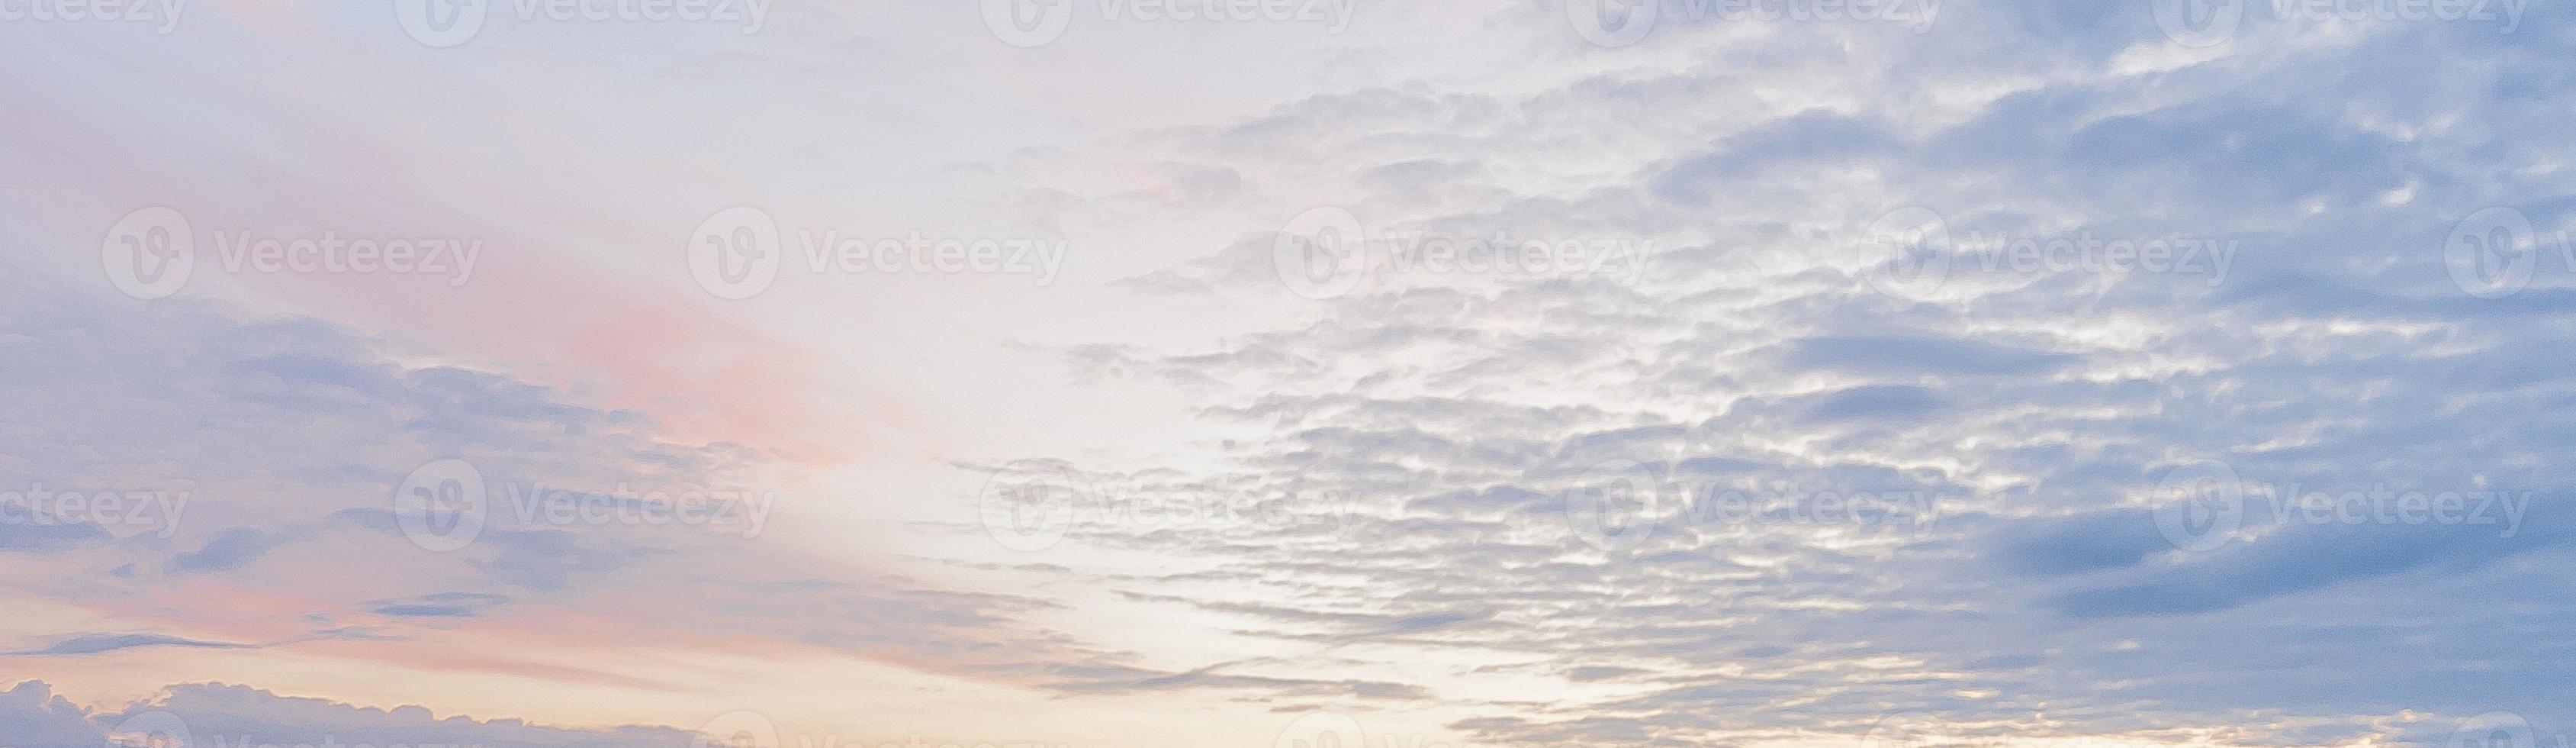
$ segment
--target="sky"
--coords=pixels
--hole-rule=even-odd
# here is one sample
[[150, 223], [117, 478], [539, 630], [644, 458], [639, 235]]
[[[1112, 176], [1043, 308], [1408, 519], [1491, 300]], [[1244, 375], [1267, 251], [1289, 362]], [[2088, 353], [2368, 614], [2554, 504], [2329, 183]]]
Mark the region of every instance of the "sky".
[[2576, 467], [2576, 10], [2553, 0], [977, 0], [812, 3], [790, 0], [0, 0], [0, 527], [0, 748], [592, 748], [1753, 746], [2564, 746], [2576, 729]]

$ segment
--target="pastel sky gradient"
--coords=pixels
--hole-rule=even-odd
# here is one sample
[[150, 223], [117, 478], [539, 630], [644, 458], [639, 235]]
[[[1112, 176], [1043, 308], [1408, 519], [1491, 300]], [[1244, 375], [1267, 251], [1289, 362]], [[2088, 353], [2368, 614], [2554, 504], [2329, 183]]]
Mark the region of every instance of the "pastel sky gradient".
[[[907, 1], [730, 0], [744, 19], [557, 18], [518, 0], [186, 0], [137, 20], [53, 18], [74, 0], [0, 0], [0, 588], [0, 748], [277, 745], [835, 748], [893, 743], [1394, 748], [1445, 746], [2542, 746], [2576, 737], [2576, 249], [2576, 12], [2564, 1], [1923, 0]], [[435, 268], [263, 267], [252, 246], [327, 238], [450, 247]], [[996, 247], [988, 259], [817, 255], [842, 239]], [[451, 10], [481, 22], [450, 38], [403, 15]], [[172, 237], [192, 264], [137, 292]], [[709, 497], [692, 520], [650, 513], [655, 497]]]

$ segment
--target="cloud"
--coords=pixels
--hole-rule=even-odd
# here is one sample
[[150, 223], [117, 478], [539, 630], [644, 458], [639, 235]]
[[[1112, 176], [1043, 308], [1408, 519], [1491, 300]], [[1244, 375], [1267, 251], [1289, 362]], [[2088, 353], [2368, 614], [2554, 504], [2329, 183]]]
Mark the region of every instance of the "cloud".
[[1808, 409], [1807, 417], [1818, 420], [1836, 420], [1879, 417], [1916, 418], [1935, 413], [1948, 403], [1928, 388], [1909, 385], [1878, 385], [1838, 391], [1820, 400]]
[[[2134, 578], [2071, 590], [2052, 597], [2050, 603], [2068, 615], [2083, 617], [2195, 614], [2227, 609], [2261, 599], [2422, 570], [2455, 575], [2525, 553], [2576, 543], [2576, 528], [2563, 508], [2572, 498], [2562, 494], [2546, 498], [2503, 496], [2464, 500], [2487, 506], [2486, 522], [2464, 513], [2460, 523], [2345, 522], [2317, 525], [2294, 525], [2218, 555], [2147, 571]], [[2539, 501], [2544, 512], [2527, 524], [2509, 507], [2518, 501]], [[2356, 516], [2363, 506], [2345, 508], [2344, 516]]]
[[[196, 635], [84, 634], [20, 653], [70, 656], [147, 647], [222, 664], [224, 641], [264, 642], [302, 658], [661, 693], [705, 675], [653, 655], [749, 662], [762, 685], [840, 657], [1101, 707], [1365, 709], [1503, 744], [1844, 742], [1903, 710], [1971, 732], [2289, 745], [2418, 739], [2462, 715], [2512, 709], [2557, 732], [2576, 725], [2576, 654], [2554, 645], [2569, 583], [2571, 282], [2564, 256], [2509, 299], [2462, 294], [2444, 256], [2461, 217], [2505, 206], [2556, 232], [2576, 213], [2565, 62], [2576, 54], [2576, 26], [2261, 18], [2210, 49], [2175, 44], [2143, 2], [1948, 3], [1936, 25], [1675, 19], [1640, 46], [1601, 50], [1567, 31], [1560, 3], [1408, 11], [1246, 70], [1200, 54], [1201, 76], [1147, 76], [1049, 52], [913, 42], [871, 18], [835, 16], [670, 67], [667, 28], [513, 55], [393, 55], [359, 75], [269, 68], [225, 49], [248, 30], [293, 50], [313, 18], [228, 14], [130, 55], [99, 25], [50, 26], [0, 55], [40, 74], [0, 82], [35, 107], [5, 157], [44, 177], [8, 241], [51, 250], [0, 260], [0, 478], [194, 491], [205, 500], [169, 533], [0, 524], [0, 543], [45, 608]], [[847, 420], [936, 456], [911, 462], [986, 474], [1000, 444], [1133, 498], [1236, 509], [1185, 522], [1078, 513], [1043, 560], [817, 557], [805, 545], [500, 511], [470, 547], [440, 554], [407, 538], [390, 492], [430, 460], [465, 459], [499, 487], [770, 484], [782, 453], [875, 456], [877, 443], [813, 443], [814, 422]], [[678, 266], [634, 259], [746, 191], [791, 207], [844, 202], [929, 225], [909, 200], [1001, 207], [978, 225], [1082, 235], [1118, 296], [1073, 284], [1024, 296], [789, 281], [753, 302], [705, 307]], [[513, 251], [491, 280], [455, 294], [238, 276], [145, 304], [99, 288], [96, 227], [135, 205], [189, 198], [225, 222], [486, 230]], [[1275, 230], [1315, 205], [1348, 207], [1370, 230], [1654, 245], [1641, 273], [1504, 273], [1375, 265], [1349, 295], [1310, 301], [1282, 287]], [[495, 745], [677, 744], [662, 729], [560, 730], [198, 684], [143, 703], [231, 733]], [[1908, 207], [1940, 215], [1954, 238], [2189, 240], [2243, 249], [2192, 271], [2023, 266], [1958, 241], [1926, 294], [1881, 293], [1856, 228]], [[806, 512], [818, 537], [925, 505], [928, 554], [990, 550], [969, 490], [866, 462]], [[2307, 518], [2261, 505], [2292, 487], [2536, 493], [2518, 528]], [[956, 390], [852, 419], [796, 369], [815, 359], [968, 351], [906, 373]], [[2199, 460], [2227, 464], [2255, 499], [2217, 549], [2187, 550], [2156, 523], [2179, 504], [2156, 476]], [[1003, 329], [1017, 353], [1056, 350], [1079, 385], [1041, 393], [1079, 424], [990, 429], [1046, 372], [975, 376]], [[105, 722], [33, 684], [0, 701], [31, 735], [87, 748]], [[741, 123], [897, 123], [823, 144], [742, 139]], [[1238, 49], [1224, 24], [1159, 37], [1121, 24], [1112, 47], [1140, 60], [1159, 43]], [[874, 349], [812, 323], [854, 297], [888, 305], [846, 327], [900, 341]], [[716, 106], [622, 63], [733, 76]], [[980, 164], [913, 134], [1043, 141]], [[1224, 82], [1222, 106], [1136, 107], [1181, 79]], [[979, 195], [896, 167], [931, 160]], [[1060, 95], [1100, 79], [1136, 84], [1116, 97]], [[939, 85], [1003, 79], [1036, 96]], [[1576, 498], [1644, 485], [1628, 502]]]
[[157, 634], [85, 634], [67, 638], [42, 648], [8, 653], [13, 656], [42, 656], [87, 655], [143, 648], [170, 647], [210, 649], [248, 649], [251, 645], [204, 641]]
[[105, 540], [112, 536], [103, 529], [93, 524], [42, 524], [9, 522], [0, 524], [0, 551], [50, 551]]
[[[15, 656], [71, 657], [137, 650], [195, 648], [220, 664], [239, 641], [344, 667], [407, 667], [425, 661], [456, 672], [575, 683], [667, 688], [661, 666], [646, 658], [591, 658], [583, 667], [557, 667], [551, 660], [584, 650], [682, 649], [785, 662], [826, 658], [905, 663], [974, 678], [1010, 680], [1038, 665], [1115, 657], [1111, 652], [1020, 618], [1048, 602], [938, 584], [843, 555], [819, 555], [724, 528], [556, 511], [543, 501], [596, 502], [621, 494], [766, 491], [778, 485], [771, 456], [743, 445], [686, 443], [641, 414], [585, 404], [568, 392], [485, 371], [396, 360], [381, 341], [307, 317], [249, 314], [221, 303], [179, 297], [150, 305], [120, 304], [35, 288], [0, 300], [0, 366], [25, 368], [0, 389], [0, 402], [47, 423], [45, 433], [0, 428], [8, 474], [45, 487], [87, 482], [135, 491], [192, 492], [187, 511], [119, 515], [121, 539], [89, 525], [0, 524], [0, 542], [33, 578], [73, 581], [28, 586], [33, 600], [176, 635], [103, 633], [29, 645]], [[395, 489], [420, 467], [445, 459], [472, 464], [486, 483], [485, 523], [469, 544], [445, 552], [427, 549], [405, 527]], [[567, 642], [558, 633], [569, 624], [615, 636]], [[736, 632], [722, 645], [703, 640], [712, 629]], [[448, 636], [472, 637], [472, 649], [451, 648]], [[94, 375], [62, 376], [63, 367], [94, 369]]]
[[251, 528], [232, 528], [219, 533], [198, 550], [179, 554], [172, 559], [171, 569], [180, 572], [205, 572], [237, 569], [265, 555], [273, 545], [272, 541], [259, 530]]
[[395, 600], [376, 601], [369, 604], [368, 611], [380, 615], [409, 618], [479, 618], [494, 608], [511, 602], [508, 596], [479, 593], [448, 592]]
[[[2037, 2], [1944, 9], [1939, 32], [1916, 37], [1856, 25], [1678, 26], [1608, 72], [1576, 66], [1509, 94], [1389, 86], [1319, 95], [1167, 145], [1167, 158], [1230, 164], [1249, 192], [1321, 193], [1378, 226], [1657, 240], [1668, 249], [1641, 279], [1382, 273], [1300, 318], [1164, 351], [1111, 331], [1063, 346], [1067, 366], [1092, 382], [1172, 384], [1227, 441], [1164, 483], [1347, 496], [1332, 521], [1145, 529], [1077, 524], [1066, 543], [1189, 561], [1187, 571], [1113, 576], [1128, 601], [1226, 614], [1242, 635], [1369, 648], [1393, 661], [1470, 660], [1434, 675], [1353, 668], [1359, 677], [1441, 684], [1430, 697], [1461, 707], [1452, 729], [1495, 744], [1736, 744], [1763, 737], [1859, 734], [1896, 709], [2001, 734], [2134, 735], [2142, 742], [2183, 741], [2182, 726], [2225, 726], [2229, 740], [2312, 744], [2426, 732], [2385, 715], [2512, 710], [2539, 723], [2576, 724], [2576, 713], [2529, 696], [2566, 657], [2478, 632], [2524, 631], [2567, 566], [2561, 532], [2537, 516], [2573, 474], [2550, 457], [2572, 434], [2549, 409], [2571, 398], [2545, 353], [2569, 344], [2561, 278], [2488, 304], [2452, 286], [2439, 254], [2454, 221], [2491, 204], [2562, 216], [2568, 188], [2519, 165], [2575, 157], [2490, 93], [2507, 88], [2564, 104], [2511, 69], [2576, 45], [2557, 31], [2452, 46], [2447, 25], [2380, 23], [2333, 29], [2258, 18], [2227, 48], [2181, 60], [2143, 6]], [[2274, 516], [2263, 491], [2538, 490], [2526, 527], [2316, 523]], [[1909, 205], [1938, 212], [1957, 242], [1934, 292], [1900, 297], [1877, 291], [1846, 256], [1857, 227]], [[1970, 239], [2207, 239], [2236, 249], [2193, 270], [2017, 269], [2008, 256], [1980, 257]], [[2173, 499], [2161, 471], [2200, 458], [2228, 463], [2253, 492], [2241, 539], [2191, 552], [2157, 525]], [[1142, 278], [1131, 289], [1201, 293], [1208, 310], [1280, 293], [1266, 234], [1247, 233]], [[1643, 502], [1598, 516], [1559, 498], [1602, 464], [1635, 465], [1689, 497], [1744, 496], [1740, 512], [1709, 501]], [[1562, 704], [1492, 706], [1473, 700], [1503, 674], [1550, 680]], [[1863, 522], [1858, 496], [1926, 498], [1925, 522]], [[1069, 464], [1115, 482], [1169, 466], [1096, 456]], [[2013, 721], [2043, 709], [2062, 723], [2043, 728]], [[1605, 540], [1587, 519], [1639, 530]], [[2372, 685], [2438, 682], [2441, 695]], [[2437, 129], [2476, 145], [2430, 145]], [[1584, 686], [1643, 684], [1617, 695]]]
[[1961, 339], [1932, 336], [1900, 336], [1872, 335], [1807, 338], [1789, 343], [1785, 364], [1795, 367], [1832, 369], [1863, 374], [1886, 375], [1929, 374], [1951, 376], [1992, 375], [2027, 375], [2052, 370], [2073, 361], [2072, 355], [2025, 349]]
[[2157, 529], [2154, 516], [2142, 510], [2115, 510], [2067, 517], [2034, 519], [2010, 523], [1989, 540], [1996, 560], [2004, 567], [2020, 574], [2057, 575], [2123, 568], [2138, 564], [2151, 554], [2174, 550], [2174, 542]]
[[366, 708], [323, 699], [287, 697], [254, 688], [213, 683], [171, 685], [150, 700], [116, 710], [85, 710], [53, 694], [48, 684], [31, 680], [0, 693], [0, 729], [20, 748], [96, 748], [146, 736], [134, 733], [152, 732], [162, 739], [178, 738], [189, 748], [250, 742], [265, 745], [506, 745], [557, 748], [635, 748], [659, 745], [687, 745], [693, 734], [676, 728], [631, 726], [602, 729], [551, 728], [515, 720], [480, 720], [454, 716], [441, 719], [422, 707]]
[[66, 699], [55, 695], [46, 683], [34, 681], [18, 683], [0, 694], [0, 734], [8, 734], [12, 743], [37, 748], [90, 748], [107, 744], [105, 732], [90, 721], [86, 712]]

